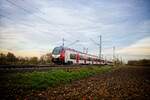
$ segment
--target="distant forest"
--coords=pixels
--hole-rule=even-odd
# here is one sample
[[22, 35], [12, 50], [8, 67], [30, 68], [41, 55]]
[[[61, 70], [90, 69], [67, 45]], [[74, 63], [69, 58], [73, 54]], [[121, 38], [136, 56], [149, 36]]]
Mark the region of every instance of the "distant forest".
[[128, 61], [128, 65], [133, 65], [142, 66], [142, 65], [146, 66], [150, 66], [150, 59], [143, 59], [139, 60], [132, 60]]
[[[36, 57], [24, 57], [18, 56], [18, 57], [14, 54], [10, 52], [6, 53], [8, 54], [0, 53], [0, 65], [29, 65], [44, 64], [49, 64], [53, 63], [51, 61], [52, 57], [51, 53], [46, 54], [41, 56], [40, 58]], [[136, 65], [140, 66], [144, 65], [146, 66], [150, 66], [150, 59], [143, 59], [139, 60], [132, 60], [128, 61], [128, 65]]]
[[20, 57], [22, 56], [16, 57], [13, 53], [9, 52], [6, 54], [0, 53], [0, 65], [30, 65], [35, 64], [33, 65], [38, 64], [50, 64], [51, 62], [51, 58], [52, 58], [50, 53], [48, 54], [42, 55], [40, 58], [36, 57]]

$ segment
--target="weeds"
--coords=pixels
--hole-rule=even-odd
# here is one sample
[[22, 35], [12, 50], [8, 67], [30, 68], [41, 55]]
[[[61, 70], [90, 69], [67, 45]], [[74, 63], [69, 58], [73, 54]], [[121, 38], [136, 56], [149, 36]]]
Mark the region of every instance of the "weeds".
[[24, 87], [26, 87], [34, 89], [41, 89], [46, 88], [50, 86], [56, 86], [63, 83], [68, 83], [74, 80], [76, 80], [90, 76], [100, 73], [103, 73], [111, 70], [112, 68], [108, 66], [104, 67], [93, 67], [81, 68], [78, 70], [72, 71], [68, 71], [70, 72], [61, 69], [53, 70], [51, 70], [47, 72], [35, 72], [25, 73], [21, 73], [15, 74], [17, 75], [12, 78], [13, 79], [11, 84], [15, 86]]

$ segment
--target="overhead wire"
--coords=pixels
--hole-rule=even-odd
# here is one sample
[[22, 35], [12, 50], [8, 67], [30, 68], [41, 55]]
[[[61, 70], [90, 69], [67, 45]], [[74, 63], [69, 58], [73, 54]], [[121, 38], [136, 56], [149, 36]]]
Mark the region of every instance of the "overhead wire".
[[[9, 17], [4, 15], [0, 14], [0, 16], [9, 20], [15, 23], [17, 23]], [[28, 24], [22, 23], [21, 24], [25, 26], [29, 26], [31, 27], [33, 26]]]
[[75, 41], [71, 43], [66, 46], [67, 47], [71, 46], [80, 41], [78, 40]]
[[[18, 8], [23, 10], [25, 12], [29, 14], [32, 14], [32, 12], [28, 10], [21, 6], [20, 6], [13, 2], [8, 0], [5, 0], [8, 2]], [[51, 23], [43, 18], [39, 16], [35, 15], [37, 17], [46, 23], [51, 25]]]
[[46, 15], [46, 13], [42, 12], [39, 8], [35, 7], [33, 7], [31, 4], [24, 0], [20, 0], [23, 2], [27, 4], [28, 5], [32, 6], [32, 9], [33, 8], [37, 10], [39, 12], [44, 15]]
[[[32, 12], [28, 10], [23, 7], [16, 4], [17, 3], [12, 2], [13, 0], [12, 1], [8, 0], [5, 0], [16, 7], [21, 9], [25, 12], [31, 14], [32, 14]], [[64, 31], [64, 29], [60, 28], [60, 25], [56, 25], [55, 23], [50, 22], [47, 20], [41, 17], [42, 16], [34, 15], [46, 23], [50, 25], [52, 25], [58, 27], [58, 29], [62, 29], [60, 30]], [[41, 11], [40, 10], [40, 12], [41, 12]]]
[[[12, 1], [14, 0], [9, 1], [11, 0], [6, 0], [7, 2], [16, 7], [29, 14], [31, 14], [33, 13], [29, 10], [28, 10], [22, 6], [19, 5], [14, 2]], [[55, 23], [50, 22], [47, 20], [43, 18], [42, 17], [35, 14], [33, 15], [37, 17], [35, 18], [38, 18], [42, 21], [50, 25], [54, 25], [52, 26], [56, 25], [55, 26], [59, 28], [57, 29], [61, 29], [63, 31], [65, 30], [61, 28], [58, 27], [60, 27], [60, 23], [59, 25], [53, 24]], [[46, 15], [46, 14], [42, 12], [39, 8], [31, 7], [34, 8], [39, 11], [42, 15]], [[6, 17], [8, 16], [1, 15], [4, 17], [10, 20], [11, 20], [13, 19]], [[28, 26], [30, 25], [28, 25], [24, 24], [24, 25]], [[30, 27], [34, 27], [32, 26], [30, 26]], [[48, 30], [47, 32], [49, 32]], [[25, 1], [24, 0], [24, 2], [25, 2]], [[22, 22], [22, 24], [23, 24], [23, 23]]]
[[90, 39], [94, 44], [99, 45], [101, 44], [95, 42], [91, 37]]

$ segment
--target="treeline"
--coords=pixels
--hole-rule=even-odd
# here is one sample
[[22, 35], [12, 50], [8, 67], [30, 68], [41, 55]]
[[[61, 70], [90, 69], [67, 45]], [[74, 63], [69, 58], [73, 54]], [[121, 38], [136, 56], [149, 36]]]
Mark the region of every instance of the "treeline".
[[128, 65], [135, 65], [142, 66], [142, 65], [146, 66], [150, 66], [150, 59], [143, 59], [139, 60], [132, 60], [128, 61]]
[[14, 53], [9, 52], [6, 54], [0, 53], [0, 65], [29, 65], [44, 64], [51, 64], [51, 58], [52, 58], [50, 53], [48, 54], [42, 55], [40, 58], [36, 57], [19, 57], [21, 56], [17, 57], [13, 54]]

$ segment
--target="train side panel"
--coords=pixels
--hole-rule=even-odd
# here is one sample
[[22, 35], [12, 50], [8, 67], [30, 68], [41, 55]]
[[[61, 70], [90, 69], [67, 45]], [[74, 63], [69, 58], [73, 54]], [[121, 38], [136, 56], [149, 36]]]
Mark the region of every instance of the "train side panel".
[[52, 61], [57, 64], [105, 64], [109, 62], [106, 61], [101, 59], [101, 61], [97, 56], [93, 55], [84, 53], [77, 51], [73, 49], [60, 47], [56, 47], [56, 49], [55, 47], [52, 53]]
[[73, 51], [69, 50], [65, 50], [65, 63], [76, 64], [77, 63], [76, 59], [76, 55], [77, 53]]

